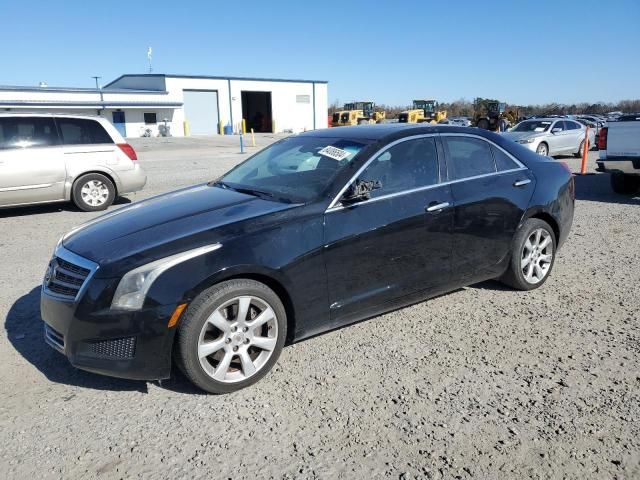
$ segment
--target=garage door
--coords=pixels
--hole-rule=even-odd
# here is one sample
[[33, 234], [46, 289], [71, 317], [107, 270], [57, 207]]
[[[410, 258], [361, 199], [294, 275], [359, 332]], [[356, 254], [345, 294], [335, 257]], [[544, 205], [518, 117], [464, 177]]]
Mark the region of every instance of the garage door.
[[185, 119], [189, 122], [190, 135], [209, 135], [218, 133], [219, 114], [218, 111], [218, 96], [217, 91], [189, 90], [184, 90], [184, 105]]

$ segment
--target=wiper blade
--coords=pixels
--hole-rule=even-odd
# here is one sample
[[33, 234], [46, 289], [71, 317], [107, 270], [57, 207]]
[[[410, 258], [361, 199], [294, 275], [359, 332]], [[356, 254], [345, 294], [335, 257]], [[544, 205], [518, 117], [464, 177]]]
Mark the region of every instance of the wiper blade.
[[248, 187], [233, 186], [227, 183], [220, 181], [214, 181], [209, 183], [210, 186], [216, 186], [225, 189], [227, 189], [261, 198], [266, 198], [284, 203], [292, 203], [291, 199], [283, 197], [277, 196], [273, 193], [266, 191]]

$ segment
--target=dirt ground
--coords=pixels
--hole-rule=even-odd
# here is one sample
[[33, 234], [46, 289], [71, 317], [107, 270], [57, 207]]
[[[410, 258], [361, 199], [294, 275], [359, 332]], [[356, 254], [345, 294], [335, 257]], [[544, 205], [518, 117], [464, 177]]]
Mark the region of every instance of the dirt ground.
[[[57, 239], [70, 228], [95, 216], [61, 205], [0, 211], [0, 317], [5, 323], [0, 335], [0, 478], [358, 478], [623, 479], [640, 478], [640, 346], [638, 305], [640, 301], [640, 197], [619, 196], [610, 191], [608, 175], [598, 174], [577, 178], [576, 214], [572, 233], [557, 259], [552, 276], [542, 289], [527, 293], [510, 290], [495, 282], [482, 283], [285, 348], [276, 369], [255, 386], [228, 396], [205, 396], [178, 374], [161, 384], [112, 379], [76, 370], [62, 356], [44, 344], [39, 309], [39, 284]], [[130, 199], [135, 200], [213, 178], [243, 159], [235, 138], [141, 139], [134, 143], [149, 178], [148, 187]], [[274, 136], [259, 136], [258, 145], [270, 143]], [[576, 172], [577, 159], [564, 158]], [[598, 152], [590, 152], [591, 171]]]

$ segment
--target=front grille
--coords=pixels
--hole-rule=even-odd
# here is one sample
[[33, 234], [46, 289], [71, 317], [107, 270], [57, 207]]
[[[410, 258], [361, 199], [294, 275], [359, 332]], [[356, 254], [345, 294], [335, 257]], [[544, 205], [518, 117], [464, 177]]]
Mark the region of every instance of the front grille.
[[59, 248], [49, 265], [44, 280], [44, 289], [49, 293], [58, 297], [70, 300], [77, 300], [79, 295], [88, 279], [97, 266], [91, 262], [70, 252], [63, 248]]
[[120, 359], [130, 359], [134, 357], [135, 353], [136, 341], [135, 337], [126, 337], [112, 340], [100, 341], [92, 344], [91, 349], [94, 354], [105, 357]]
[[64, 335], [58, 332], [47, 324], [45, 322], [44, 329], [44, 333], [46, 342], [51, 346], [57, 350], [64, 352], [65, 341], [64, 340]]

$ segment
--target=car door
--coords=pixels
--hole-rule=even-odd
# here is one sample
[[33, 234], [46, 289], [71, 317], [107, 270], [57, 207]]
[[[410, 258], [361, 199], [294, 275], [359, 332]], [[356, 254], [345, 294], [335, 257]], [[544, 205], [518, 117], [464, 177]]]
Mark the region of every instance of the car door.
[[447, 155], [447, 169], [455, 205], [454, 213], [452, 277], [456, 282], [465, 283], [488, 278], [500, 274], [505, 260], [509, 255], [512, 239], [531, 198], [534, 188], [535, 178], [526, 167], [500, 147], [481, 137], [462, 134], [442, 135]]
[[383, 304], [414, 293], [433, 289], [450, 282], [451, 232], [453, 225], [453, 203], [450, 186], [440, 182], [441, 175], [437, 151], [437, 135], [429, 135], [400, 140], [376, 154], [353, 180], [372, 180], [381, 182], [381, 187], [371, 193], [371, 198], [351, 205], [337, 204], [329, 208], [325, 215], [325, 260], [329, 290], [331, 318], [335, 325], [343, 324], [379, 311]]
[[582, 125], [577, 122], [569, 120], [566, 120], [565, 122], [567, 141], [567, 149], [569, 153], [574, 153], [578, 151], [580, 144], [584, 138], [586, 129]]
[[0, 206], [63, 200], [66, 174], [64, 161], [53, 119], [49, 117], [25, 116], [0, 116]]
[[549, 150], [549, 155], [564, 153], [568, 147], [567, 148], [568, 143], [566, 135], [566, 131], [565, 122], [562, 120], [557, 120], [552, 125], [549, 131], [550, 135], [548, 136]]

